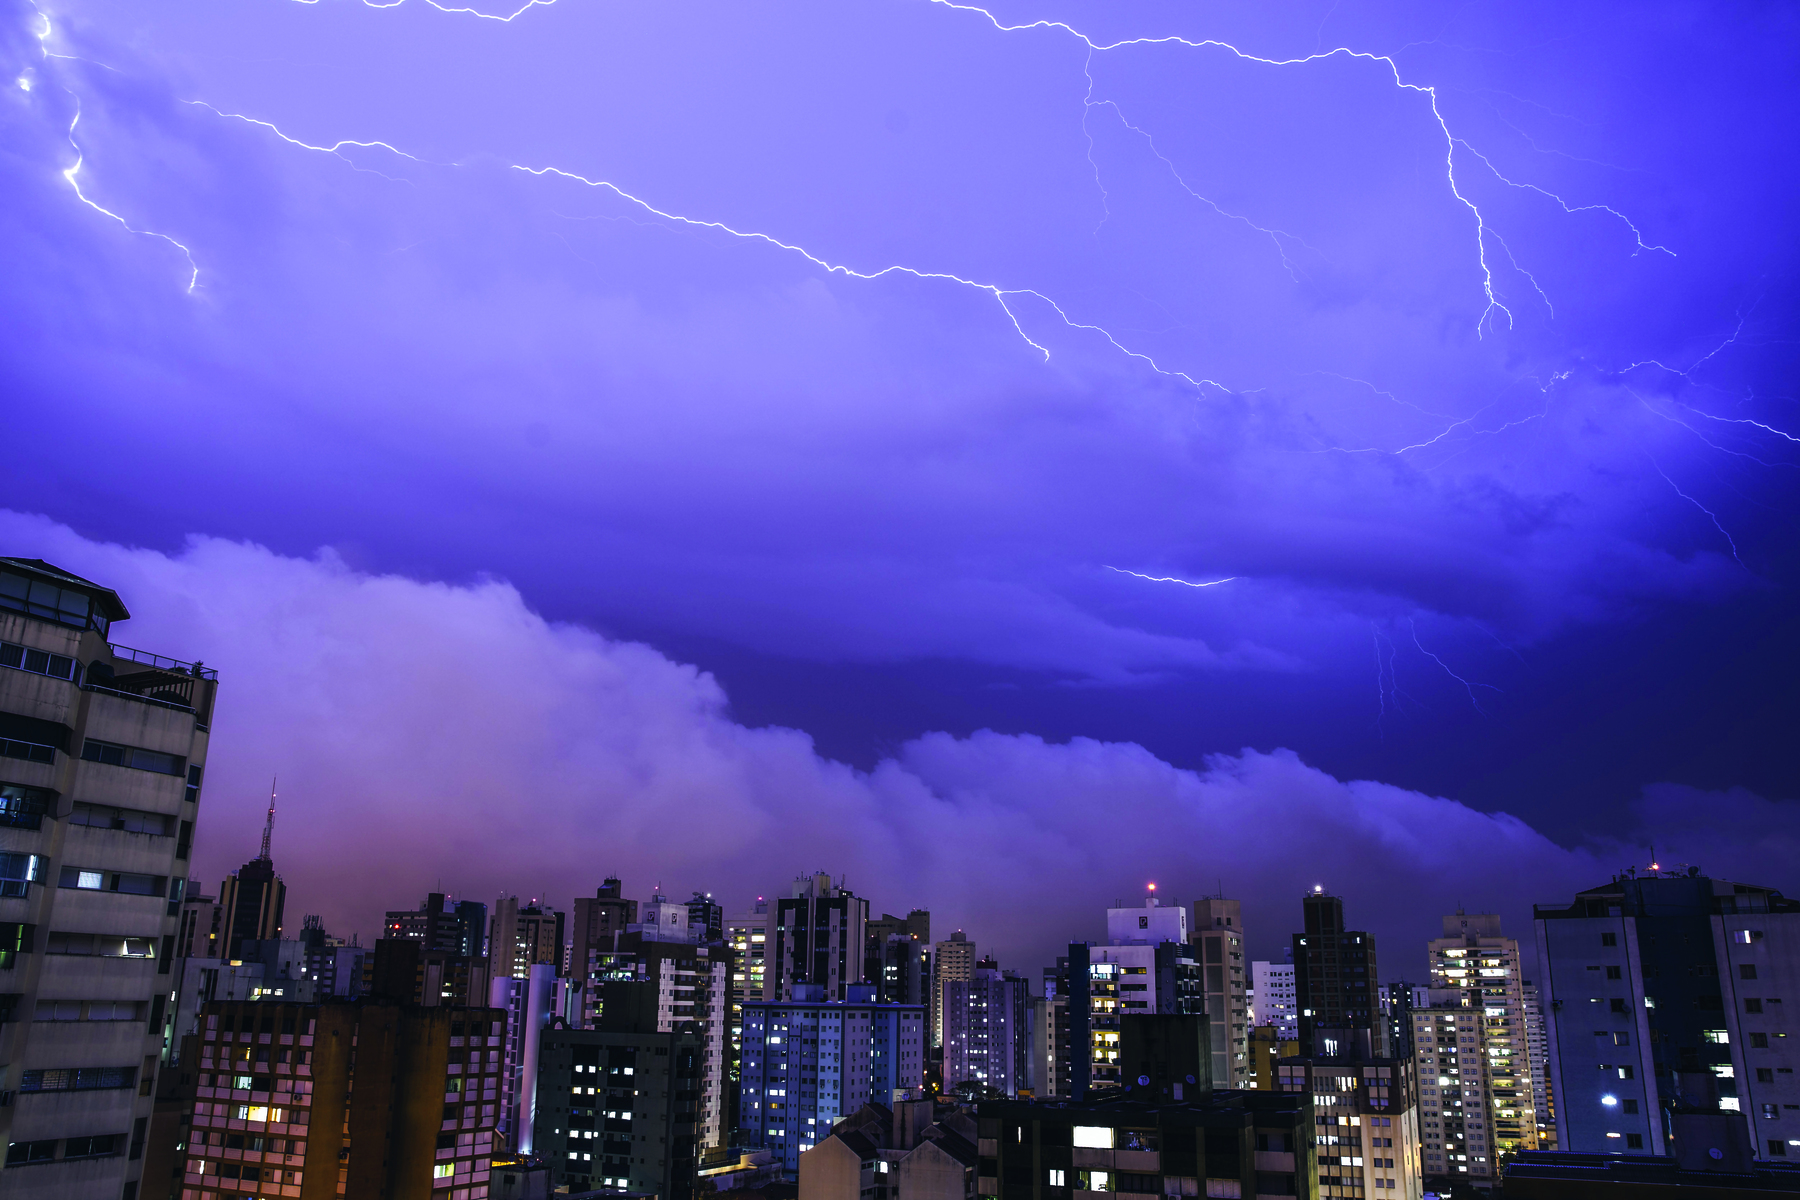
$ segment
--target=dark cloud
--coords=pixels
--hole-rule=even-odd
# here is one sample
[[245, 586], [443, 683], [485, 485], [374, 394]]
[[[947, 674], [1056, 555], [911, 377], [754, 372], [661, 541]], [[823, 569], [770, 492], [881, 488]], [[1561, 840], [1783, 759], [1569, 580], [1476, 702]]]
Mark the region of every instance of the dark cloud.
[[[520, 587], [534, 610], [661, 646], [708, 645], [743, 662], [812, 662], [819, 673], [794, 685], [733, 682], [761, 721], [792, 724], [813, 682], [846, 665], [898, 673], [935, 663], [964, 691], [921, 715], [884, 716], [889, 686], [865, 674], [818, 707], [872, 716], [853, 757], [865, 768], [908, 738], [987, 724], [1065, 735], [1104, 731], [1217, 781], [1207, 753], [1292, 745], [1339, 777], [1426, 778], [1565, 836], [1603, 834], [1600, 801], [1571, 801], [1595, 763], [1649, 761], [1657, 713], [1615, 740], [1569, 736], [1564, 756], [1524, 745], [1526, 699], [1589, 686], [1568, 648], [1599, 636], [1627, 659], [1635, 629], [1673, 677], [1717, 653], [1694, 630], [1739, 615], [1791, 579], [1793, 158], [1766, 152], [1767, 130], [1793, 124], [1792, 15], [1770, 5], [1704, 19], [1687, 5], [1459, 10], [1076, 5], [1057, 12], [1103, 39], [1177, 30], [1270, 59], [1339, 45], [1395, 54], [1271, 66], [1218, 48], [1146, 45], [1092, 54], [1054, 29], [1004, 33], [979, 14], [924, 2], [759, 6], [541, 5], [510, 24], [412, 4], [142, 5], [104, 0], [0, 7], [1, 355], [15, 455], [7, 503], [47, 513], [101, 539], [175, 551], [195, 529], [297, 558], [328, 544], [357, 572], [463, 582], [495, 571]], [[801, 247], [865, 276], [895, 264], [1020, 291], [893, 273], [871, 280], [831, 271], [793, 249], [657, 214], [678, 214]], [[996, 681], [1035, 707], [965, 700]], [[1207, 714], [1191, 728], [1168, 716], [1172, 691]], [[1107, 569], [1231, 583], [1199, 591]], [[1730, 762], [1681, 777], [1728, 787]], [[1791, 772], [1765, 751], [1746, 776]]]
[[[1354, 916], [1391, 943], [1390, 963], [1404, 969], [1441, 910], [1501, 910], [1523, 934], [1530, 901], [1554, 900], [1606, 877], [1611, 854], [1561, 848], [1518, 819], [1380, 783], [1338, 781], [1287, 752], [1219, 754], [1199, 770], [1178, 770], [1135, 744], [994, 735], [919, 737], [865, 773], [820, 756], [803, 732], [738, 725], [713, 678], [647, 647], [544, 621], [501, 581], [452, 586], [353, 571], [332, 553], [296, 560], [247, 544], [195, 537], [177, 556], [92, 542], [38, 517], [0, 513], [6, 541], [118, 588], [138, 615], [115, 635], [160, 653], [200, 655], [222, 675], [196, 868], [208, 883], [254, 854], [269, 776], [281, 775], [275, 846], [297, 912], [322, 912], [332, 927], [371, 934], [380, 912], [440, 885], [478, 899], [513, 890], [563, 904], [616, 871], [636, 890], [705, 888], [735, 908], [817, 868], [843, 875], [879, 908], [931, 907], [935, 918], [1032, 969], [1070, 939], [1103, 936], [1100, 909], [1157, 881], [1162, 894], [1187, 900], [1220, 888], [1245, 899], [1257, 950], [1278, 954], [1302, 892], [1319, 882], [1346, 896]], [[1664, 789], [1643, 816], [1672, 853], [1776, 866], [1752, 848], [1778, 814], [1756, 797], [1712, 798], [1703, 810]], [[1720, 810], [1744, 814], [1736, 826], [1717, 819]]]

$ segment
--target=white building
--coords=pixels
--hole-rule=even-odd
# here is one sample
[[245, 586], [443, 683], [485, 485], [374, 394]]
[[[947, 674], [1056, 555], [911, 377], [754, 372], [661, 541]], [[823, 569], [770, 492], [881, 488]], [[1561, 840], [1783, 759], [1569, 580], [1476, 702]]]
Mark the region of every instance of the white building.
[[1275, 1025], [1279, 1041], [1298, 1040], [1298, 1008], [1296, 994], [1295, 969], [1292, 963], [1276, 963], [1258, 961], [1252, 963], [1254, 1024], [1260, 1026]]

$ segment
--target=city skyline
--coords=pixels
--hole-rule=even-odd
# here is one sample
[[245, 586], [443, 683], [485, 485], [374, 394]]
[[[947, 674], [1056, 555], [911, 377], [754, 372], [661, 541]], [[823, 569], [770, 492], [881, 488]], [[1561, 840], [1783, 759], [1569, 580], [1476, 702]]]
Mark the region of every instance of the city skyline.
[[[1395, 871], [1440, 908], [1503, 909], [1517, 877], [1563, 891], [1658, 855], [1781, 883], [1800, 777], [1784, 747], [1800, 669], [1792, 623], [1790, 351], [1791, 163], [1755, 150], [1756, 115], [1789, 103], [1778, 34], [1747, 12], [1697, 30], [1542, 3], [1507, 20], [1468, 8], [1443, 21], [1408, 6], [1116, 10], [1075, 0], [1056, 19], [920, 0], [749, 13], [729, 5], [677, 27], [654, 5], [537, 4], [497, 21], [478, 5], [162, 4], [0, 4], [15, 142], [5, 373], [18, 445], [61, 446], [73, 427], [132, 452], [20, 455], [0, 523], [8, 544], [141, 595], [140, 640], [188, 647], [236, 673], [218, 802], [233, 814], [282, 774], [287, 869], [370, 876], [393, 837], [449, 860], [483, 855], [494, 810], [524, 804], [590, 836], [602, 869], [747, 895], [821, 865], [902, 906], [909, 871], [972, 927], [999, 896], [1064, 876], [1094, 881], [1073, 913], [1157, 878], [1188, 895], [1224, 888], [1256, 910], [1323, 878], [1391, 936], [1374, 880]], [[592, 887], [564, 840], [464, 881], [471, 892]], [[230, 820], [196, 851], [208, 879], [250, 858]], [[735, 874], [720, 864], [782, 842], [797, 855]], [[657, 845], [664, 806], [689, 816], [678, 851]], [[1002, 862], [948, 842], [1018, 839]], [[1097, 816], [1116, 802], [1135, 814], [1123, 835]], [[251, 71], [243, 47], [282, 47]]]

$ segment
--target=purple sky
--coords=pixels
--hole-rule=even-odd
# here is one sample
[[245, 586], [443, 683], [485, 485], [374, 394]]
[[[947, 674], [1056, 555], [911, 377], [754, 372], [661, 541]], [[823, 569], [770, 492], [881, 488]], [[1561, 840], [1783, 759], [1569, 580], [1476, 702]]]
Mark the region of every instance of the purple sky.
[[280, 861], [297, 907], [356, 930], [435, 883], [482, 898], [503, 887], [565, 903], [607, 871], [741, 902], [804, 870], [833, 869], [888, 910], [925, 903], [1026, 969], [1068, 938], [1098, 935], [1097, 908], [1154, 877], [1174, 894], [1240, 893], [1274, 952], [1304, 888], [1325, 881], [1409, 968], [1444, 906], [1527, 912], [1657, 848], [1720, 873], [1794, 886], [1768, 829], [1793, 825], [1795, 360], [1796, 18], [1786, 5], [1040, 4], [541, 3], [503, 21], [420, 2], [0, 2], [3, 364], [9, 440], [6, 543], [115, 585], [139, 615], [120, 637], [220, 666], [225, 690], [198, 870], [209, 880], [252, 853], [267, 775], [284, 777]]

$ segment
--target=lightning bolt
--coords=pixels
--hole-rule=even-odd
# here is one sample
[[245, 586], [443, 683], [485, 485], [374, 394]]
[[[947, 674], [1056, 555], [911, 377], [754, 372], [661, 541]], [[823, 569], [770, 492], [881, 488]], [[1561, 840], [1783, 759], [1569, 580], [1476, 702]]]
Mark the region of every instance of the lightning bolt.
[[1719, 520], [1716, 514], [1695, 498], [1684, 492], [1660, 466], [1653, 457], [1650, 457], [1652, 466], [1678, 496], [1705, 514], [1724, 538], [1730, 548], [1734, 559], [1741, 567], [1745, 565], [1738, 552], [1735, 541]]
[[1108, 565], [1105, 569], [1153, 582], [1165, 582], [1178, 584], [1191, 588], [1208, 588], [1234, 581], [1240, 577], [1228, 577], [1211, 581], [1192, 581], [1176, 577], [1157, 577]]
[[1453, 679], [1464, 686], [1475, 710], [1485, 716], [1487, 712], [1480, 705], [1476, 687], [1499, 692], [1503, 690], [1494, 686], [1470, 681], [1459, 675], [1448, 666], [1441, 657], [1425, 648], [1419, 640], [1416, 629], [1416, 620], [1410, 620], [1409, 625], [1412, 639], [1420, 652], [1434, 661]]
[[1009, 25], [984, 7], [955, 0], [927, 0], [933, 4], [986, 19], [997, 31], [1009, 33], [1037, 30], [1060, 31], [1083, 43], [1091, 53], [1141, 46], [1179, 45], [1198, 50], [1219, 50], [1242, 61], [1275, 67], [1303, 66], [1340, 56], [1386, 67], [1396, 88], [1425, 96], [1431, 117], [1444, 139], [1446, 181], [1451, 195], [1467, 210], [1475, 225], [1476, 254], [1486, 305], [1477, 323], [1477, 334], [1502, 316], [1510, 329], [1514, 315], [1500, 298], [1485, 243], [1492, 232], [1481, 209], [1463, 192], [1456, 174], [1456, 151], [1459, 146], [1475, 155], [1496, 177], [1509, 186], [1533, 190], [1553, 200], [1569, 213], [1602, 209], [1621, 220], [1633, 231], [1638, 247], [1674, 254], [1664, 247], [1647, 245], [1635, 225], [1621, 214], [1605, 205], [1571, 205], [1557, 194], [1532, 184], [1519, 184], [1501, 173], [1494, 164], [1453, 133], [1441, 110], [1437, 87], [1407, 82], [1394, 57], [1342, 46], [1301, 56], [1282, 59], [1252, 54], [1219, 39], [1193, 39], [1176, 35], [1144, 36], [1101, 42], [1063, 21], [1044, 19]]
[[[100, 204], [86, 193], [81, 184], [80, 175], [85, 164], [85, 155], [75, 135], [82, 115], [80, 97], [65, 87], [64, 91], [74, 100], [75, 109], [66, 133], [67, 140], [75, 155], [73, 163], [59, 173], [82, 204], [112, 220], [134, 235], [161, 240], [177, 248], [186, 260], [190, 269], [186, 292], [191, 295], [198, 286], [199, 268], [190, 248], [172, 236], [157, 231], [135, 227], [122, 215]], [[67, 58], [71, 56], [53, 54], [49, 49], [49, 41], [55, 30], [49, 17], [34, 5], [33, 10], [42, 22], [42, 29], [35, 35], [46, 62], [51, 58]], [[29, 79], [20, 79], [20, 85], [28, 93], [31, 89]]]

